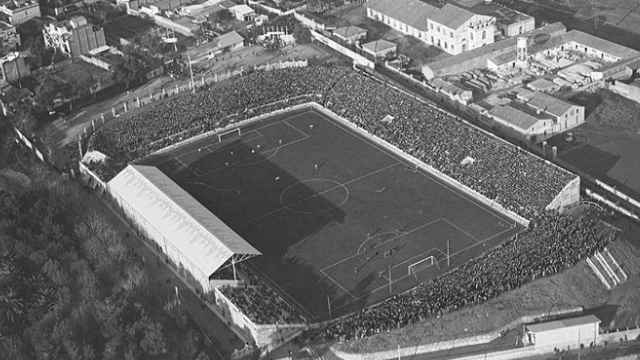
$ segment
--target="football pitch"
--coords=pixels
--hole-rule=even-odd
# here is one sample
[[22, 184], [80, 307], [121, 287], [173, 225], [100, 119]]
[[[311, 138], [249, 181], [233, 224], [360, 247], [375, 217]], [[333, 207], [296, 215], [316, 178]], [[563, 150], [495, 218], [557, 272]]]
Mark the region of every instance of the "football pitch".
[[146, 158], [139, 162], [158, 167], [263, 254], [246, 262], [266, 280], [277, 287], [315, 319], [323, 319], [353, 311], [409, 289], [421, 282], [443, 273], [507, 239], [519, 230], [514, 221], [489, 208], [416, 167], [409, 162], [335, 120], [317, 111], [303, 110], [261, 120], [222, 137], [212, 135]]

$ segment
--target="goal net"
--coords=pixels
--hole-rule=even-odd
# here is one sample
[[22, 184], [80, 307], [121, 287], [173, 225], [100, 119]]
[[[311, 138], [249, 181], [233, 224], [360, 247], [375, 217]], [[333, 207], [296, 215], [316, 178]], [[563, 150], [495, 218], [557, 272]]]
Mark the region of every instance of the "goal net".
[[438, 263], [436, 258], [432, 255], [413, 263], [409, 265], [408, 266], [408, 275], [414, 275], [414, 276], [419, 272], [433, 266], [438, 266]]
[[242, 136], [241, 135], [241, 129], [238, 127], [218, 134], [219, 143], [229, 139]]

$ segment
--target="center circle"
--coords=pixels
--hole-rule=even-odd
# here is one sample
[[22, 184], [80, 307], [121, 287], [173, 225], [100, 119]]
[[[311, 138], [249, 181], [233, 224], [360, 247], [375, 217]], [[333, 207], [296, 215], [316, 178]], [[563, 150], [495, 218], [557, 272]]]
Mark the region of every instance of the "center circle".
[[322, 178], [312, 178], [297, 182], [286, 187], [280, 194], [280, 203], [289, 210], [294, 212], [310, 214], [320, 212], [327, 212], [338, 208], [346, 203], [349, 197], [349, 189], [343, 184], [334, 180]]

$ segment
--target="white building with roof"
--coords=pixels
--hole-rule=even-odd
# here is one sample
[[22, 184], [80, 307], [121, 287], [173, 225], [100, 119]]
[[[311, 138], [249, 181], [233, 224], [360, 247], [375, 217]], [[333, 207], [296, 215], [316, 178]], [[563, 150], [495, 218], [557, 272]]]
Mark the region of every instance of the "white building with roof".
[[383, 39], [379, 39], [362, 45], [362, 50], [366, 53], [377, 59], [385, 58], [394, 56], [397, 51], [397, 45], [394, 43]]
[[178, 268], [186, 270], [206, 292], [213, 290], [215, 284], [212, 280], [212, 275], [221, 268], [230, 267], [235, 270], [235, 263], [262, 254], [236, 233], [165, 174], [155, 167], [140, 165], [129, 165], [107, 183], [107, 187], [109, 192], [128, 218], [135, 224], [140, 232], [156, 243]]
[[524, 88], [519, 88], [514, 91], [517, 100], [510, 103], [493, 107], [488, 111], [488, 115], [497, 123], [514, 131], [523, 138], [528, 139], [543, 140], [556, 134], [564, 132], [584, 123], [584, 107], [573, 104], [545, 93], [532, 91]]
[[454, 4], [446, 4], [440, 8], [419, 0], [369, 0], [366, 5], [366, 11], [367, 17], [384, 23], [396, 30], [415, 37], [430, 45], [436, 46], [448, 53], [453, 55], [481, 47], [494, 42], [495, 34], [495, 17], [477, 14]]
[[545, 322], [526, 325], [525, 339], [524, 343], [543, 348], [557, 348], [561, 350], [568, 348], [575, 349], [581, 346], [587, 347], [592, 344], [596, 345], [598, 341], [600, 319], [593, 315], [584, 316]]
[[251, 22], [256, 18], [256, 13], [254, 9], [249, 6], [245, 4], [241, 4], [233, 6], [228, 9], [235, 18], [240, 21], [247, 22]]
[[333, 35], [345, 42], [350, 44], [354, 44], [366, 39], [367, 34], [367, 30], [353, 25], [348, 26], [336, 28], [333, 32], [332, 31]]

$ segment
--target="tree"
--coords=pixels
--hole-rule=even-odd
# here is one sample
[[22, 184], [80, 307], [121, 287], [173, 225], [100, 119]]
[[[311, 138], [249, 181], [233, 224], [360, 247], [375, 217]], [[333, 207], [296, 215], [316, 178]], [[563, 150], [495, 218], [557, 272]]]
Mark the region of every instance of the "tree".
[[309, 29], [301, 24], [302, 23], [296, 23], [293, 34], [295, 39], [298, 44], [306, 44], [311, 42], [311, 34]]
[[162, 325], [154, 321], [147, 320], [144, 329], [144, 333], [143, 337], [140, 342], [140, 346], [144, 352], [152, 356], [164, 354], [167, 352], [167, 346], [165, 337], [164, 337]]

